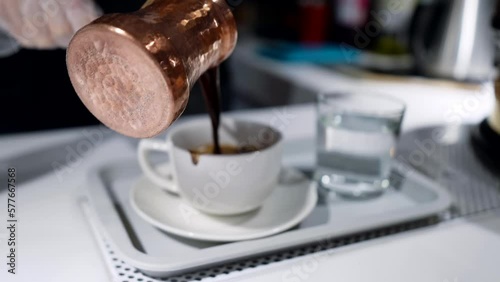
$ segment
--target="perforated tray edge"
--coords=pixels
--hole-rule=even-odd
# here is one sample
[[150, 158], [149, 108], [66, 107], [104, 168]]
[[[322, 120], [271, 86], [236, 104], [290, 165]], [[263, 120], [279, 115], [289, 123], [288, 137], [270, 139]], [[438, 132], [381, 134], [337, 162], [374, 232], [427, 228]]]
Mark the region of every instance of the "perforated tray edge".
[[102, 173], [108, 169], [119, 171], [126, 169], [133, 169], [137, 166], [135, 160], [117, 161], [103, 165], [90, 172], [89, 177], [90, 202], [99, 212], [99, 220], [112, 247], [127, 263], [150, 275], [162, 277], [174, 275], [233, 261], [263, 255], [304, 245], [327, 238], [335, 238], [392, 225], [427, 217], [445, 211], [451, 204], [451, 199], [447, 193], [421, 175], [413, 172], [412, 176], [423, 182], [435, 192], [438, 196], [435, 201], [419, 205], [418, 209], [389, 214], [383, 219], [376, 217], [366, 217], [355, 222], [349, 221], [343, 222], [345, 229], [333, 231], [322, 226], [305, 229], [299, 232], [293, 231], [257, 240], [238, 242], [239, 249], [236, 253], [234, 245], [225, 252], [218, 248], [217, 253], [211, 253], [211, 250], [204, 250], [204, 256], [164, 257], [166, 258], [152, 257], [140, 252], [133, 245], [120, 217], [114, 207], [113, 198], [108, 189], [102, 179]]

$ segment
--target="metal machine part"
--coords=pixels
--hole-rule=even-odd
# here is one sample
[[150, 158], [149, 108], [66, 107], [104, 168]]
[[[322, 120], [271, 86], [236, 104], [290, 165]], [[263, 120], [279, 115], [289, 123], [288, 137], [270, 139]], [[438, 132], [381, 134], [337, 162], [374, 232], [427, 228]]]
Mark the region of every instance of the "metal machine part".
[[425, 75], [461, 80], [484, 81], [491, 79], [495, 73], [493, 64], [494, 54], [493, 34], [490, 24], [496, 2], [492, 0], [434, 0], [424, 2], [417, 9], [414, 15], [413, 24], [412, 48], [416, 59], [417, 68]]

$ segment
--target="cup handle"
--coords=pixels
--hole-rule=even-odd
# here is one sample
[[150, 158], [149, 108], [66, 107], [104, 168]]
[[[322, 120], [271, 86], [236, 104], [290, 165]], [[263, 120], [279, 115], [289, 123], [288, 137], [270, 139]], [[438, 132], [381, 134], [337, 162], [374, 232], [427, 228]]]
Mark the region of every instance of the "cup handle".
[[148, 156], [151, 151], [158, 151], [168, 153], [170, 158], [172, 157], [171, 152], [171, 144], [168, 140], [167, 142], [161, 140], [149, 139], [144, 139], [140, 141], [138, 148], [138, 158], [140, 166], [147, 177], [155, 184], [160, 186], [161, 188], [173, 193], [178, 194], [178, 185], [175, 179], [176, 179], [174, 168], [171, 159], [169, 160], [167, 168], [168, 173], [172, 176], [172, 179], [166, 178], [158, 173], [154, 168], [150, 161], [149, 162]]

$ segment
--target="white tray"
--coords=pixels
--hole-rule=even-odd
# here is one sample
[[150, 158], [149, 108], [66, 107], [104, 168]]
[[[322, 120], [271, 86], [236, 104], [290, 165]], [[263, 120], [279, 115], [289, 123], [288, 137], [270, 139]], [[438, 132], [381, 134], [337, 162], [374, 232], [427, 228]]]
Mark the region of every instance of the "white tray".
[[121, 259], [148, 275], [156, 277], [163, 277], [185, 273], [237, 260], [274, 252], [324, 240], [392, 225], [435, 215], [448, 209], [452, 200], [446, 191], [415, 171], [403, 176], [401, 166], [395, 165], [394, 170], [398, 180], [398, 188], [392, 188], [379, 198], [362, 201], [351, 201], [338, 198], [319, 188], [319, 200], [314, 210], [300, 225], [283, 233], [260, 239], [228, 243], [214, 243], [195, 241], [168, 234], [148, 224], [133, 211], [128, 197], [133, 184], [141, 175], [141, 171], [135, 159], [128, 159], [103, 165], [90, 172], [88, 187], [88, 197], [103, 234]]

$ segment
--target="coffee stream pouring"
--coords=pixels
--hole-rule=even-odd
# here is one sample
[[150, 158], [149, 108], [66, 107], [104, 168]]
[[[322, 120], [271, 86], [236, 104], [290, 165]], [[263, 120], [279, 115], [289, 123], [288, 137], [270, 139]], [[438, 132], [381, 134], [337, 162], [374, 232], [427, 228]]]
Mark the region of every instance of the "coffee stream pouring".
[[136, 138], [146, 138], [158, 135], [171, 125], [184, 111], [189, 99], [190, 90], [196, 81], [208, 70], [217, 66], [231, 55], [237, 40], [237, 28], [231, 9], [242, 1], [233, 0], [148, 0], [141, 10], [127, 14], [107, 14], [79, 30], [72, 39], [67, 50], [67, 68], [73, 87], [84, 104], [92, 114], [108, 127], [124, 135]]

